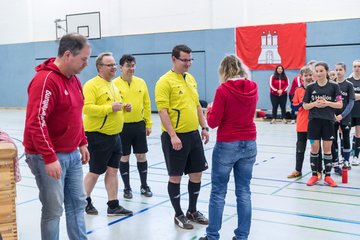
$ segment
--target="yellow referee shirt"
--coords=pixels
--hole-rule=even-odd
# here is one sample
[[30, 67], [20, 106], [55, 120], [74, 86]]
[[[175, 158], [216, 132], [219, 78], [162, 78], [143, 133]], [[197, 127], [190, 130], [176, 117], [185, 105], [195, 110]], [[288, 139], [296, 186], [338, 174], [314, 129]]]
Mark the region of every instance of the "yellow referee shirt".
[[139, 77], [133, 76], [132, 80], [130, 84], [119, 76], [114, 79], [114, 83], [119, 90], [122, 97], [122, 101], [124, 104], [129, 103], [133, 106], [131, 112], [124, 111], [124, 123], [130, 123], [139, 122], [144, 120], [147, 128], [152, 128], [151, 113], [151, 104], [149, 95], [147, 87], [145, 81]]
[[[184, 73], [184, 75], [176, 73], [170, 70], [161, 77], [156, 84], [155, 91], [155, 99], [158, 111], [164, 109], [168, 109], [168, 113], [174, 129], [176, 133], [183, 133], [193, 131], [198, 129], [199, 123], [197, 108], [200, 104], [197, 89], [197, 84], [195, 79], [190, 73]], [[166, 130], [162, 124], [162, 130], [166, 132]]]
[[124, 120], [123, 111], [113, 112], [112, 109], [112, 104], [115, 102], [122, 102], [121, 97], [119, 91], [113, 82], [109, 82], [99, 76], [96, 76], [85, 83], [83, 88], [84, 98], [85, 96], [83, 109], [84, 117], [84, 125], [85, 131], [92, 132], [98, 132], [109, 135], [114, 135], [122, 132]]

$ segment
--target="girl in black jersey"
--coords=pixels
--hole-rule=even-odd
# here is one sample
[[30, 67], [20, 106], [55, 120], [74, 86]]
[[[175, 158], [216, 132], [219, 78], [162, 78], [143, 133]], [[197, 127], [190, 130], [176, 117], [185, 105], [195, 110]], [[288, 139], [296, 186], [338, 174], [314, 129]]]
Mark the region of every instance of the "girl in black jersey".
[[355, 101], [354, 106], [351, 113], [352, 121], [352, 126], [355, 126], [355, 149], [354, 156], [352, 162], [352, 166], [356, 166], [360, 164], [359, 158], [360, 144], [360, 60], [356, 60], [354, 61], [353, 62], [353, 72], [350, 78], [347, 79], [353, 84], [353, 85], [355, 93]]
[[323, 140], [324, 163], [325, 167], [325, 177], [324, 182], [332, 187], [336, 187], [337, 185], [331, 177], [332, 158], [331, 149], [332, 142], [334, 135], [335, 109], [341, 109], [343, 105], [341, 94], [339, 87], [335, 82], [328, 80], [328, 74], [329, 68], [327, 63], [323, 62], [319, 62], [315, 64], [315, 73], [317, 81], [308, 85], [303, 101], [303, 108], [309, 110], [308, 139], [312, 140], [311, 149], [310, 160], [312, 172], [312, 177], [308, 180], [307, 185], [311, 186], [318, 182], [319, 180], [317, 176], [317, 163], [319, 154], [320, 140]]
[[351, 119], [351, 114], [350, 114], [354, 104], [355, 96], [353, 84], [345, 79], [346, 65], [343, 63], [337, 63], [335, 66], [336, 76], [337, 74], [336, 80], [340, 88], [343, 104], [343, 108], [335, 110], [335, 137], [332, 145], [333, 165], [335, 173], [342, 176], [342, 171], [339, 165], [339, 150], [338, 143], [337, 139], [339, 128], [341, 129], [342, 137], [343, 149], [342, 154], [344, 158], [344, 167], [349, 168], [350, 146], [350, 141]]

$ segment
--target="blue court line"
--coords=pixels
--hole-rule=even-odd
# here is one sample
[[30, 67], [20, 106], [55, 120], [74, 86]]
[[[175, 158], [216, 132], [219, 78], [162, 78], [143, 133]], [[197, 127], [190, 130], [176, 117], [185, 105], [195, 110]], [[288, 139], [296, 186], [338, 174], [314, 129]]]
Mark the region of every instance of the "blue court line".
[[16, 207], [17, 206], [25, 204], [36, 201], [40, 200], [38, 199], [40, 198], [36, 198], [22, 202], [18, 203], [16, 203]]
[[[317, 215], [308, 214], [293, 212], [278, 210], [263, 208], [258, 208], [254, 207], [256, 208], [251, 208], [256, 211], [269, 212], [287, 215], [298, 216], [308, 218], [324, 220], [345, 223], [360, 225], [360, 221], [345, 219], [330, 217], [323, 216]], [[236, 209], [236, 205], [231, 204], [227, 204], [230, 206], [233, 205]]]
[[[147, 207], [136, 212], [132, 215], [126, 216], [118, 219], [114, 221], [110, 222], [104, 226], [102, 227], [97, 228], [93, 230], [88, 231], [87, 234], [88, 235], [112, 225], [116, 223], [121, 222], [125, 220], [133, 217], [147, 211], [151, 209], [159, 206], [170, 201], [170, 199], [168, 199], [153, 205], [149, 207]], [[188, 192], [183, 192], [183, 193], [179, 195], [182, 196], [186, 194], [188, 194]], [[206, 186], [212, 183], [209, 182], [201, 186]]]
[[334, 230], [330, 229], [320, 228], [308, 226], [297, 224], [285, 223], [281, 222], [273, 221], [266, 220], [253, 218], [252, 220], [255, 221], [259, 221], [269, 223], [284, 225], [298, 227], [310, 229], [314, 230], [330, 232], [334, 233], [338, 233], [348, 235], [356, 236], [360, 236], [360, 234], [352, 233], [341, 231]]

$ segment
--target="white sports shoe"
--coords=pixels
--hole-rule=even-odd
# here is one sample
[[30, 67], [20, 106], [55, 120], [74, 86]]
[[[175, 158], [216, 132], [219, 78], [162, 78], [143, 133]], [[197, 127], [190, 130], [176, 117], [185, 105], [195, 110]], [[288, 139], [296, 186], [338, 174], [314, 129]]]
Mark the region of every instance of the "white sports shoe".
[[295, 124], [295, 120], [291, 120], [291, 124]]
[[360, 164], [360, 160], [356, 157], [353, 157], [352, 164], [354, 166], [358, 166]]

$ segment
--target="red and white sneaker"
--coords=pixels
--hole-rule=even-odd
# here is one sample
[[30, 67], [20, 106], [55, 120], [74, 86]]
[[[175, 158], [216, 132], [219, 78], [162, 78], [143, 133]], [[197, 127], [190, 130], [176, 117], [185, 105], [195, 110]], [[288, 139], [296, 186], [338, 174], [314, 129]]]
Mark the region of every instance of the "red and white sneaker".
[[308, 186], [312, 186], [319, 181], [318, 176], [313, 176], [308, 180], [307, 185]]
[[324, 180], [324, 183], [332, 187], [337, 187], [338, 186], [334, 180], [329, 176], [326, 176]]

